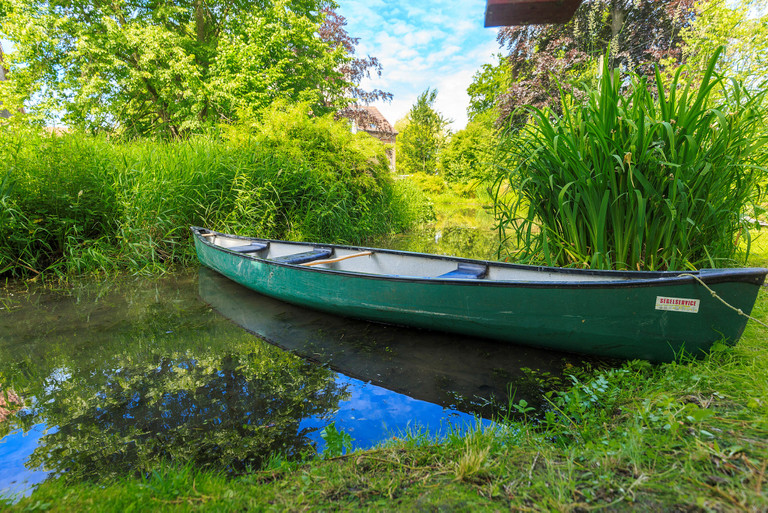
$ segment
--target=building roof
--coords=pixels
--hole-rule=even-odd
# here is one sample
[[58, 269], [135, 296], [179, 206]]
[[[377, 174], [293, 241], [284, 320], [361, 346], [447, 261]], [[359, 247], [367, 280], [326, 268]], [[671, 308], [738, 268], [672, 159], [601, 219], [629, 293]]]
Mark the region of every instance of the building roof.
[[375, 106], [365, 106], [355, 105], [347, 108], [341, 112], [341, 116], [349, 119], [353, 121], [358, 129], [370, 133], [389, 134], [396, 135], [397, 133], [389, 122]]

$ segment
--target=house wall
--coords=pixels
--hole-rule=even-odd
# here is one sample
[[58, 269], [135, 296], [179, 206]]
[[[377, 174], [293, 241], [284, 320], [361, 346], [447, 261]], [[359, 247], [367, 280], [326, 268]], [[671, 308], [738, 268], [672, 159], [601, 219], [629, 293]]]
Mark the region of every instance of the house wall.
[[389, 160], [389, 167], [392, 172], [396, 172], [396, 159], [395, 142], [397, 133], [391, 133], [365, 130], [367, 133], [381, 141], [382, 143], [390, 145], [390, 147], [386, 149], [386, 153]]

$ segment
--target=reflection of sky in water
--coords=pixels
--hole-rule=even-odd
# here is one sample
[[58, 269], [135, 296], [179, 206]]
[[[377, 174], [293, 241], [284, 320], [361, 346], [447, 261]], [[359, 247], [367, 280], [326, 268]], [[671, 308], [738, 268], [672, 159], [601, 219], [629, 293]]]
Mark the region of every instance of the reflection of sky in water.
[[386, 439], [396, 436], [400, 437], [410, 430], [427, 433], [433, 438], [440, 438], [453, 431], [465, 429], [476, 426], [478, 421], [484, 426], [493, 426], [492, 422], [485, 419], [478, 419], [474, 416], [428, 402], [415, 399], [338, 373], [336, 381], [339, 386], [346, 386], [351, 398], [340, 403], [339, 408], [333, 415], [323, 418], [311, 417], [302, 421], [300, 428], [319, 428], [309, 436], [317, 443], [318, 452], [322, 452], [326, 443], [320, 438], [320, 431], [331, 422], [335, 422], [336, 428], [349, 434], [353, 439], [353, 448], [367, 449]]
[[[565, 361], [560, 356], [480, 341], [472, 341], [470, 351], [464, 338], [458, 345], [449, 337], [361, 323], [305, 311], [246, 291], [211, 271], [203, 271], [182, 280], [131, 282], [129, 287], [111, 286], [78, 296], [30, 295], [10, 316], [0, 317], [0, 345], [10, 354], [46, 355], [54, 363], [60, 353], [89, 368], [94, 364], [90, 357], [80, 358], [76, 355], [102, 354], [113, 349], [115, 340], [129, 340], [132, 346], [142, 347], [144, 339], [160, 345], [156, 352], [141, 350], [139, 358], [161, 355], [166, 343], [169, 352], [188, 346], [186, 337], [204, 347], [221, 343], [220, 350], [225, 351], [229, 340], [242, 335], [242, 327], [272, 339], [299, 355], [315, 356], [313, 343], [339, 368], [417, 397], [428, 399], [423, 401], [343, 374], [335, 374], [336, 385], [346, 388], [350, 398], [339, 403], [337, 410], [301, 420], [299, 429], [317, 428], [308, 435], [320, 453], [326, 446], [319, 433], [331, 423], [352, 437], [354, 449], [368, 449], [394, 436], [401, 437], [409, 432], [435, 439], [482, 424], [486, 428], [494, 423], [457, 411], [451, 402], [469, 410], [468, 402], [504, 396], [507, 383], [527, 376], [514, 370], [524, 366], [558, 373]], [[17, 430], [0, 440], [0, 496], [30, 494], [30, 487], [46, 478], [47, 472], [27, 469], [25, 464], [40, 442], [46, 427], [40, 423], [25, 434]], [[42, 390], [49, 396], [78, 374], [55, 364], [50, 368], [40, 365], [47, 377]], [[96, 364], [92, 372], [112, 372], [121, 366], [118, 360], [114, 368]], [[221, 314], [200, 303], [197, 292], [221, 310]], [[239, 322], [250, 319], [256, 311], [255, 326]], [[170, 337], [169, 342], [160, 341], [158, 333]], [[196, 365], [194, 358], [179, 366]], [[96, 399], [108, 399], [103, 391]]]
[[45, 425], [38, 424], [25, 434], [20, 430], [14, 430], [0, 441], [0, 494], [7, 496], [28, 495], [30, 491], [31, 486], [44, 480], [48, 472], [28, 470], [24, 465], [27, 459], [37, 446], [39, 439], [44, 435]]
[[[336, 383], [350, 393], [349, 399], [341, 402], [337, 411], [320, 417], [310, 417], [301, 421], [299, 429], [318, 428], [309, 436], [317, 445], [318, 452], [322, 452], [326, 445], [319, 433], [333, 421], [337, 429], [351, 435], [354, 449], [366, 449], [394, 436], [401, 437], [408, 432], [428, 433], [431, 438], [441, 438], [449, 433], [474, 427], [479, 421], [484, 426], [493, 426], [491, 421], [424, 401], [419, 400], [337, 373]], [[38, 424], [26, 434], [17, 429], [0, 441], [0, 494], [5, 496], [28, 495], [33, 485], [44, 480], [48, 472], [27, 469], [25, 463], [36, 447], [46, 428], [43, 424]]]

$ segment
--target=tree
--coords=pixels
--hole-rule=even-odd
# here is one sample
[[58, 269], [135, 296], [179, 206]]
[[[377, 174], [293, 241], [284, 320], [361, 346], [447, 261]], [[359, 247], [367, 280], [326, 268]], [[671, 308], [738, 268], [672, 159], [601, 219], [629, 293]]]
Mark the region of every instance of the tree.
[[342, 48], [348, 56], [347, 62], [343, 63], [339, 70], [349, 85], [345, 91], [345, 96], [351, 100], [350, 104], [339, 112], [339, 116], [355, 121], [358, 126], [368, 126], [373, 125], [383, 131], [387, 128], [380, 125], [379, 119], [371, 115], [368, 110], [357, 108], [357, 103], [369, 104], [378, 100], [390, 102], [393, 96], [391, 93], [376, 89], [369, 91], [362, 89], [359, 85], [364, 78], [370, 78], [372, 72], [380, 76], [382, 67], [377, 57], [355, 57], [356, 47], [359, 42], [359, 38], [351, 37], [345, 29], [347, 23], [345, 18], [329, 8], [325, 8], [323, 12], [325, 16], [319, 31], [320, 38], [331, 45], [335, 49]]
[[286, 4], [277, 3], [260, 12], [243, 14], [227, 31], [210, 68], [210, 91], [213, 107], [224, 119], [256, 118], [261, 111], [279, 99], [295, 103], [309, 102], [318, 114], [331, 110], [340, 102], [344, 104], [343, 93], [351, 86], [338, 68], [349, 60], [343, 47], [333, 47], [316, 36], [320, 25], [308, 16], [295, 13], [286, 8]]
[[448, 134], [446, 129], [450, 121], [434, 110], [433, 105], [437, 95], [437, 90], [428, 89], [418, 97], [416, 102], [407, 115], [404, 123], [395, 127], [403, 126], [397, 139], [397, 148], [398, 162], [404, 172], [408, 173], [419, 172], [435, 174], [438, 169], [438, 152], [445, 143]]
[[369, 58], [355, 67], [349, 49], [357, 42], [330, 25], [321, 28], [335, 6], [332, 0], [258, 0], [254, 2], [185, 0], [150, 2], [139, 0], [98, 1], [92, 0], [57, 0], [50, 2], [30, 0], [4, 0], [5, 9], [0, 8], [0, 34], [16, 42], [16, 50], [10, 63], [14, 78], [14, 94], [27, 100], [34, 97], [37, 111], [62, 110], [66, 123], [91, 130], [120, 130], [135, 134], [159, 133], [179, 136], [219, 122], [258, 116], [259, 111], [279, 98], [293, 102], [309, 101], [317, 114], [346, 106], [355, 79], [378, 62]]
[[703, 69], [707, 59], [721, 46], [725, 49], [717, 68], [720, 73], [743, 82], [748, 89], [756, 91], [763, 87], [768, 79], [768, 0], [748, 0], [737, 3], [720, 0], [705, 0], [697, 2], [697, 16], [694, 22], [683, 31], [684, 47], [684, 56], [693, 69]]
[[[562, 25], [550, 25], [507, 27], [499, 32], [498, 41], [508, 51], [507, 64], [510, 69], [512, 84], [496, 100], [503, 120], [510, 121], [518, 107], [525, 105], [558, 108], [560, 97], [560, 86], [568, 87], [568, 82], [575, 78], [584, 79], [596, 75], [598, 59], [610, 48], [609, 66], [651, 78], [654, 64], [663, 61], [670, 65], [678, 65], [683, 61], [682, 44], [682, 30], [689, 26], [695, 15], [693, 0], [595, 0], [583, 3], [569, 23]], [[476, 81], [480, 85], [485, 75], [481, 74]]]
[[464, 182], [480, 179], [488, 177], [493, 153], [495, 132], [494, 128], [495, 112], [492, 108], [481, 113], [474, 115], [465, 128], [452, 135], [449, 141], [442, 149], [440, 155], [440, 164], [441, 172], [446, 180]]
[[372, 72], [380, 76], [382, 67], [378, 59], [369, 55], [363, 58], [355, 57], [356, 47], [360, 39], [350, 36], [344, 27], [347, 23], [345, 18], [331, 9], [327, 7], [323, 9], [324, 18], [318, 33], [322, 41], [329, 43], [333, 49], [341, 47], [349, 57], [342, 65], [339, 71], [346, 80], [349, 86], [346, 92], [347, 97], [369, 104], [377, 100], [391, 101], [393, 94], [379, 90], [367, 91], [359, 87], [360, 82], [365, 78], [370, 78]]
[[[0, 42], [0, 82], [6, 81], [6, 71], [4, 66], [3, 51], [2, 45]], [[0, 118], [5, 118], [10, 116], [10, 113], [6, 110], [2, 108], [2, 101], [0, 101]]]
[[474, 74], [472, 82], [467, 90], [470, 100], [468, 111], [469, 119], [472, 120], [478, 115], [489, 111], [496, 108], [496, 103], [500, 91], [507, 91], [512, 85], [512, 70], [507, 59], [499, 53], [498, 58], [499, 62], [495, 65], [489, 64], [485, 64]]

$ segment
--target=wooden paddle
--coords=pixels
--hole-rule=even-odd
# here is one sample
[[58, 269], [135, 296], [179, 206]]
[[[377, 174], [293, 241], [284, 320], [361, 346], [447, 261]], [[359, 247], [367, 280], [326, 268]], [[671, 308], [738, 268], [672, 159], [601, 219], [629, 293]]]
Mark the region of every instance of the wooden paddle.
[[339, 257], [330, 259], [320, 260], [300, 264], [306, 266], [312, 266], [316, 265], [333, 263], [349, 259], [364, 256], [371, 255], [374, 253], [371, 251], [365, 251], [361, 252]]

